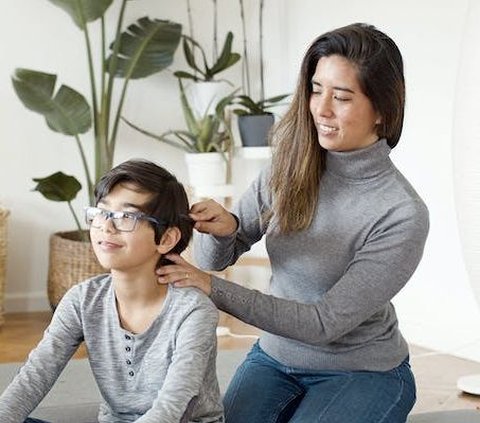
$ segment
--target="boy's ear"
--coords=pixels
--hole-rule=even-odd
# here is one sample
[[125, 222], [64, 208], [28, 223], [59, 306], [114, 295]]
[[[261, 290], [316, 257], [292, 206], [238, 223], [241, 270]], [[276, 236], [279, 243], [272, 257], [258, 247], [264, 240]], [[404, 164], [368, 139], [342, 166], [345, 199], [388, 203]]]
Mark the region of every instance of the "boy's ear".
[[161, 238], [160, 242], [157, 246], [157, 250], [161, 255], [166, 254], [172, 250], [181, 239], [181, 233], [178, 227], [169, 227], [164, 233]]

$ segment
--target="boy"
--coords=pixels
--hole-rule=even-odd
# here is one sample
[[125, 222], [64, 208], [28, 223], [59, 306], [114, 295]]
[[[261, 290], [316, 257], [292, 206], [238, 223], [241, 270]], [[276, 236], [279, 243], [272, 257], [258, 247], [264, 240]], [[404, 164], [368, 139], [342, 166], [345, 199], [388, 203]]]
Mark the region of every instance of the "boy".
[[139, 423], [223, 422], [223, 414], [215, 368], [217, 310], [209, 298], [196, 289], [184, 290], [157, 284], [155, 269], [169, 261], [163, 256], [170, 252], [180, 254], [187, 246], [192, 234], [192, 224], [188, 217], [188, 199], [182, 185], [166, 170], [148, 161], [132, 160], [119, 165], [102, 177], [95, 190], [96, 207], [86, 207], [86, 220], [90, 227], [90, 237], [94, 251], [101, 265], [110, 270], [110, 274], [100, 275], [71, 288], [60, 302], [50, 324], [37, 348], [31, 352], [27, 361], [0, 398], [0, 422], [5, 423], [22, 423], [48, 392], [81, 342], [85, 341], [92, 371], [104, 400], [99, 409], [98, 421], [102, 423], [135, 422]]

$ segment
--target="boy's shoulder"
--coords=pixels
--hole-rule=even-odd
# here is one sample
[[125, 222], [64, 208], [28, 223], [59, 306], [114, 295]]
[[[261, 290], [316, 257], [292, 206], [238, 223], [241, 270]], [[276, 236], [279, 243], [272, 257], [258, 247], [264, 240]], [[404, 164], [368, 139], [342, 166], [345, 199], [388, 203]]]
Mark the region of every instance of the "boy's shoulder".
[[197, 288], [193, 287], [187, 287], [177, 288], [173, 286], [169, 287], [173, 295], [176, 302], [181, 302], [192, 307], [193, 308], [200, 307], [217, 311], [216, 307], [212, 301], [204, 292]]
[[103, 289], [110, 285], [111, 281], [111, 274], [107, 273], [103, 274], [100, 274], [89, 278], [79, 283], [78, 285], [81, 289], [88, 290], [96, 290]]
[[85, 280], [75, 285], [69, 290], [71, 295], [76, 295], [83, 299], [87, 299], [97, 298], [104, 295], [109, 291], [111, 284], [111, 274], [100, 274]]

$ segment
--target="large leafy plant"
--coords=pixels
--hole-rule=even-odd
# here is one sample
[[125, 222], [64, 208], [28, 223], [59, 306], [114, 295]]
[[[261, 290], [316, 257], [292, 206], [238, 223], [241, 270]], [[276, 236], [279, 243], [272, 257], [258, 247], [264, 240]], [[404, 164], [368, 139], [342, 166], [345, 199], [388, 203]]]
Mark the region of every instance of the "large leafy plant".
[[[113, 163], [119, 124], [129, 82], [133, 79], [144, 78], [161, 71], [171, 64], [181, 37], [181, 25], [173, 22], [145, 17], [139, 19], [122, 32], [123, 22], [128, 0], [122, 0], [119, 6], [114, 37], [113, 41], [107, 46], [106, 35], [106, 13], [114, 0], [48, 0], [68, 13], [78, 28], [84, 33], [85, 45], [88, 62], [88, 73], [90, 85], [90, 102], [83, 95], [67, 85], [62, 85], [56, 90], [57, 75], [21, 68], [16, 69], [12, 78], [14, 88], [19, 98], [27, 108], [43, 115], [49, 128], [56, 132], [72, 137], [76, 144], [83, 167], [90, 204], [94, 202], [94, 187], [99, 178], [112, 167]], [[81, 226], [71, 203], [81, 188], [80, 182], [73, 176], [66, 175], [61, 172], [56, 172], [45, 178], [33, 178], [37, 184], [35, 189], [49, 200], [67, 202], [72, 212], [80, 232]], [[80, 135], [87, 133], [93, 128], [94, 156], [91, 162], [87, 159]], [[90, 27], [93, 22], [97, 23], [101, 39], [99, 51], [94, 55], [90, 35]], [[123, 79], [116, 102], [112, 99], [116, 88], [116, 77]]]

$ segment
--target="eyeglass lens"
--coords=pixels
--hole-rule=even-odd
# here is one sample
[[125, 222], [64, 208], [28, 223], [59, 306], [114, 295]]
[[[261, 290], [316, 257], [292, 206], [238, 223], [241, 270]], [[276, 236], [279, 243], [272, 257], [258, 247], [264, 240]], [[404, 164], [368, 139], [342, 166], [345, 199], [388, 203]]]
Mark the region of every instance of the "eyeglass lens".
[[91, 226], [95, 228], [99, 228], [103, 227], [106, 223], [108, 219], [110, 219], [115, 229], [119, 231], [133, 231], [135, 227], [137, 219], [135, 215], [123, 212], [109, 212], [104, 210], [91, 208], [87, 210], [86, 214], [86, 218], [87, 222]]

